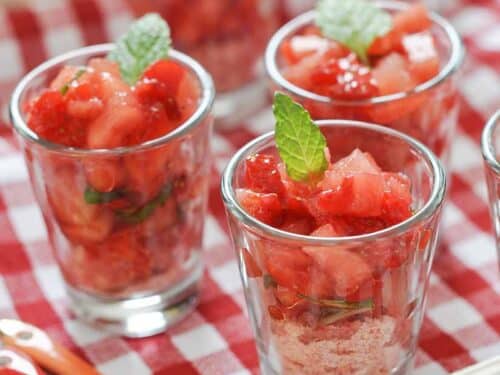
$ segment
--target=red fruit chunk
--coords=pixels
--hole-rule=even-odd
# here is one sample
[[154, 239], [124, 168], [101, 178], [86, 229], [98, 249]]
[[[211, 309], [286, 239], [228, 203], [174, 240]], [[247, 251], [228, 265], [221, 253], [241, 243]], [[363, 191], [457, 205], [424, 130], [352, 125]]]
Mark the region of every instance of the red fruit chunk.
[[[340, 247], [314, 247], [310, 246], [303, 249], [314, 261], [329, 277], [335, 286], [335, 293], [337, 296], [344, 297], [358, 293], [361, 287], [366, 285], [372, 278], [372, 273], [371, 269], [361, 256], [351, 251], [346, 250]], [[328, 224], [319, 228], [311, 234], [312, 236], [331, 237], [337, 234], [331, 225]]]
[[440, 66], [440, 62], [438, 54], [434, 44], [434, 40], [430, 32], [421, 32], [423, 33], [412, 34], [405, 36], [402, 43], [409, 60], [409, 71], [416, 82], [422, 83], [436, 76], [439, 72]]
[[312, 71], [311, 81], [318, 93], [335, 99], [348, 100], [364, 99], [378, 95], [378, 88], [374, 80], [368, 67], [360, 63], [356, 56], [351, 53], [347, 57], [339, 58], [328, 58]]
[[159, 60], [148, 67], [143, 74], [142, 78], [145, 78], [151, 80], [155, 80], [163, 84], [167, 92], [167, 95], [172, 97], [176, 95], [179, 87], [179, 85], [186, 72], [186, 70], [176, 62], [171, 60]]
[[83, 147], [85, 143], [85, 126], [79, 122], [70, 121], [66, 113], [66, 103], [61, 93], [57, 91], [48, 90], [32, 101], [29, 106], [27, 120], [29, 127], [41, 137], [55, 143], [76, 147]]
[[416, 4], [401, 12], [394, 15], [393, 20], [393, 28], [386, 34], [378, 38], [373, 42], [368, 51], [368, 54], [380, 56], [399, 49], [401, 45], [401, 40], [405, 34], [415, 33], [429, 29], [431, 25], [431, 21], [427, 10], [423, 4]]
[[123, 184], [125, 177], [122, 163], [116, 159], [114, 160], [108, 157], [109, 158], [94, 158], [96, 159], [87, 158], [83, 160], [87, 182], [96, 190], [100, 192], [110, 192]]
[[103, 113], [88, 125], [87, 144], [89, 148], [111, 148], [124, 146], [127, 139], [132, 134], [139, 131], [143, 127], [144, 118], [140, 110], [139, 104], [129, 87], [122, 80], [109, 78], [102, 81], [102, 91], [109, 92]]
[[245, 161], [245, 170], [244, 183], [246, 187], [256, 192], [265, 193], [275, 193], [279, 195], [283, 194], [284, 188], [278, 168], [278, 162], [275, 156], [263, 154], [257, 154], [248, 157]]
[[406, 91], [414, 87], [416, 83], [412, 78], [409, 72], [408, 61], [401, 55], [397, 53], [391, 53], [380, 60], [372, 72], [373, 76], [375, 79], [380, 90], [380, 95], [386, 95]]
[[74, 174], [72, 170], [62, 170], [58, 172], [58, 177], [54, 177], [48, 182], [47, 191], [49, 203], [64, 232], [70, 240], [76, 243], [95, 243], [101, 241], [108, 236], [112, 229], [113, 223], [113, 215], [109, 209], [96, 205], [92, 205], [85, 202], [84, 198], [83, 189], [78, 186]]
[[325, 174], [324, 178], [318, 185], [323, 191], [318, 194], [316, 202], [312, 202], [311, 210], [316, 216], [325, 214], [334, 215], [344, 215], [358, 217], [376, 217], [380, 215], [382, 211], [384, 188], [384, 181], [379, 168], [371, 156], [356, 149], [348, 156], [333, 164]]
[[277, 194], [273, 193], [258, 193], [245, 189], [237, 189], [237, 199], [242, 206], [250, 215], [263, 222], [269, 225], [276, 226], [280, 224], [282, 220], [282, 215], [283, 215], [281, 203]]
[[282, 74], [288, 81], [297, 86], [305, 89], [309, 89], [312, 87], [311, 76], [311, 72], [320, 64], [323, 59], [322, 53], [315, 53], [315, 54], [305, 57], [296, 64], [288, 66], [284, 68]]
[[104, 106], [102, 100], [98, 97], [89, 83], [85, 82], [71, 87], [65, 95], [67, 102], [67, 111], [68, 115], [80, 120], [87, 120], [87, 121], [95, 119], [102, 111]]
[[292, 290], [295, 290], [303, 294], [307, 293], [309, 283], [310, 279], [309, 268], [312, 263], [312, 259], [298, 248], [280, 247], [276, 245], [271, 247], [266, 248], [265, 255], [265, 268], [277, 284]]
[[178, 91], [176, 99], [176, 103], [180, 112], [181, 116], [181, 121], [185, 121], [194, 114], [198, 107], [199, 99], [201, 95], [201, 88], [199, 83], [195, 77], [191, 74], [185, 74], [179, 85]]
[[393, 173], [384, 173], [383, 175], [385, 183], [384, 196], [383, 216], [388, 225], [393, 225], [408, 219], [412, 214], [411, 208], [412, 198], [410, 188], [410, 181], [405, 175]]
[[280, 228], [281, 230], [292, 233], [307, 235], [313, 230], [313, 225], [314, 219], [307, 217], [303, 217], [292, 215], [288, 215], [284, 220]]
[[323, 52], [330, 48], [340, 52], [342, 49], [339, 44], [317, 35], [297, 35], [288, 40], [284, 41], [280, 47], [281, 54], [289, 64], [294, 64], [303, 59], [304, 57], [309, 56], [318, 52]]
[[54, 91], [58, 91], [63, 87], [73, 80], [80, 68], [75, 66], [69, 66], [69, 65], [63, 67], [56, 77], [51, 83], [49, 89]]
[[242, 247], [241, 251], [242, 257], [245, 267], [246, 273], [249, 278], [253, 278], [260, 277], [262, 276], [262, 272], [255, 260], [248, 250]]
[[83, 272], [87, 280], [85, 282], [99, 291], [104, 292], [109, 292], [118, 291], [133, 283], [146, 279], [151, 274], [151, 262], [149, 252], [140, 245], [137, 235], [131, 227], [114, 233], [108, 238], [96, 246], [85, 249], [85, 254], [78, 260], [82, 263], [78, 266], [84, 268]]
[[412, 33], [416, 33], [430, 28], [431, 22], [428, 11], [424, 4], [416, 4], [411, 6], [407, 9], [396, 14], [393, 18], [393, 28], [407, 34]]

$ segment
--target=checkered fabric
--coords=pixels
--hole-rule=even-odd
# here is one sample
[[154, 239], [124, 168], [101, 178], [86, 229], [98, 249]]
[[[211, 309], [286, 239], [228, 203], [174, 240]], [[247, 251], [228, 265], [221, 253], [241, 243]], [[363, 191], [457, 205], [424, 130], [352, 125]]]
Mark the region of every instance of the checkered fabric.
[[[269, 110], [264, 110], [238, 129], [218, 132], [213, 137], [215, 164], [210, 194], [210, 213], [207, 218], [205, 237], [206, 267], [200, 304], [193, 314], [166, 334], [144, 339], [129, 340], [112, 336], [83, 324], [70, 313], [58, 270], [46, 239], [46, 232], [39, 209], [32, 195], [23, 161], [7, 122], [0, 124], [0, 317], [18, 318], [39, 326], [64, 345], [95, 364], [103, 374], [162, 374], [183, 375], [194, 374], [217, 375], [258, 373], [258, 361], [235, 259], [228, 236], [222, 202], [219, 195], [219, 177], [229, 157], [247, 141], [270, 128], [273, 122]], [[462, 107], [452, 160], [451, 188], [442, 226], [442, 242], [437, 254], [430, 283], [427, 311], [422, 329], [415, 373], [419, 375], [438, 375], [450, 372], [500, 353], [500, 279], [490, 221], [479, 143], [480, 133], [487, 117], [500, 107], [500, 2], [496, 0], [433, 0], [430, 5], [445, 12], [463, 35], [469, 54], [461, 81]], [[112, 40], [125, 30], [133, 15], [125, 0], [22, 0], [17, 8], [0, 9], [0, 103], [5, 104], [13, 85], [24, 73], [49, 57], [81, 46]]]

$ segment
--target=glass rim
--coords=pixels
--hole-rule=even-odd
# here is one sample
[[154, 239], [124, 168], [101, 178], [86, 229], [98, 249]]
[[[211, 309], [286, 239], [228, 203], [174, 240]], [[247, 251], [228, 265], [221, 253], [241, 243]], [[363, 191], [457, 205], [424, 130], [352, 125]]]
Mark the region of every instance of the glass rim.
[[[446, 34], [451, 44], [451, 54], [449, 59], [445, 66], [440, 70], [439, 74], [409, 90], [387, 95], [377, 96], [372, 98], [357, 100], [338, 100], [311, 92], [293, 84], [283, 77], [278, 67], [276, 57], [282, 41], [297, 30], [313, 21], [315, 17], [315, 11], [311, 10], [296, 17], [284, 25], [273, 35], [266, 48], [264, 62], [266, 71], [269, 77], [282, 88], [299, 97], [327, 104], [347, 106], [354, 106], [380, 104], [403, 99], [431, 89], [441, 84], [449, 77], [459, 70], [464, 60], [465, 54], [465, 48], [462, 39], [452, 24], [443, 17], [433, 11], [429, 11], [430, 17], [433, 23], [441, 28]], [[374, 2], [380, 7], [393, 10], [402, 10], [408, 8], [409, 4], [393, 0], [381, 0]]]
[[31, 82], [49, 69], [71, 59], [109, 52], [113, 47], [114, 43], [105, 43], [79, 48], [54, 57], [37, 66], [23, 77], [13, 91], [9, 105], [9, 113], [11, 122], [16, 132], [29, 141], [40, 145], [53, 152], [77, 156], [103, 156], [120, 155], [133, 152], [137, 152], [157, 147], [167, 143], [184, 135], [199, 125], [210, 112], [215, 98], [215, 88], [211, 76], [197, 61], [185, 54], [173, 49], [169, 49], [169, 57], [187, 67], [196, 77], [200, 84], [201, 92], [200, 101], [196, 110], [188, 119], [174, 130], [160, 137], [137, 145], [103, 149], [86, 149], [67, 146], [48, 141], [40, 137], [26, 124], [21, 113], [21, 99], [22, 95]]
[[315, 237], [288, 232], [273, 227], [258, 220], [246, 212], [237, 200], [233, 183], [236, 171], [246, 157], [273, 138], [274, 130], [266, 133], [249, 142], [234, 154], [223, 172], [220, 186], [223, 200], [227, 210], [246, 226], [258, 231], [269, 237], [299, 243], [305, 243], [317, 246], [330, 246], [358, 242], [368, 242], [401, 234], [430, 218], [441, 206], [445, 196], [446, 188], [446, 178], [444, 169], [439, 159], [425, 146], [415, 139], [393, 129], [365, 122], [348, 120], [320, 120], [314, 122], [320, 127], [324, 126], [351, 127], [372, 131], [396, 138], [406, 143], [424, 159], [432, 173], [433, 178], [431, 194], [423, 206], [409, 218], [398, 224], [389, 227], [382, 230], [361, 235], [337, 237]]
[[496, 155], [494, 140], [494, 133], [496, 129], [500, 124], [500, 110], [498, 110], [488, 121], [485, 126], [482, 133], [481, 140], [481, 146], [483, 157], [486, 162], [495, 172], [495, 173], [500, 174], [500, 163]]

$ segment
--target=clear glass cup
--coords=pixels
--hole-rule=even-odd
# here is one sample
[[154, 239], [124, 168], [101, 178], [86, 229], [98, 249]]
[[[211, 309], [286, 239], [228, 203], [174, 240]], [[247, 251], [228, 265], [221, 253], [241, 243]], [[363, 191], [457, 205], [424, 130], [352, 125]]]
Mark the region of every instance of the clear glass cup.
[[[436, 247], [439, 218], [445, 192], [445, 173], [438, 158], [418, 141], [386, 127], [346, 120], [317, 121], [325, 135], [334, 161], [349, 154], [356, 148], [370, 152], [384, 171], [405, 173], [411, 179], [414, 215], [402, 223], [377, 232], [358, 236], [329, 238], [311, 237], [282, 231], [264, 224], [247, 214], [237, 201], [236, 190], [241, 187], [245, 171], [244, 160], [255, 153], [277, 154], [272, 132], [266, 134], [245, 145], [231, 160], [223, 175], [221, 187], [245, 293], [250, 318], [256, 338], [262, 374], [306, 375], [319, 374], [406, 374], [410, 372], [424, 312], [427, 284]], [[362, 260], [373, 276], [369, 283], [363, 284], [354, 298], [358, 302], [349, 302], [332, 297], [316, 296], [314, 284], [335, 281], [332, 286], [338, 296], [344, 269], [331, 264], [310, 264], [303, 248], [340, 252]], [[297, 281], [295, 289], [288, 289], [270, 275], [280, 270]], [[276, 257], [282, 260], [287, 256], [289, 261], [285, 264], [275, 261]]]
[[[202, 272], [201, 243], [208, 193], [211, 160], [209, 142], [213, 122], [211, 111], [215, 91], [210, 76], [195, 60], [175, 50], [170, 51], [169, 58], [184, 66], [199, 81], [200, 93], [198, 107], [193, 115], [173, 131], [159, 138], [135, 146], [110, 149], [78, 149], [52, 143], [41, 138], [28, 127], [25, 120], [26, 104], [48, 86], [64, 65], [85, 65], [91, 58], [105, 56], [113, 47], [112, 43], [82, 48], [51, 59], [36, 68], [24, 77], [13, 92], [10, 107], [11, 121], [17, 133], [29, 172], [32, 187], [43, 215], [55, 256], [65, 281], [72, 308], [79, 317], [119, 334], [131, 337], [148, 336], [162, 331], [188, 314], [196, 305]], [[87, 203], [96, 181], [109, 180], [125, 181], [121, 197], [110, 202]], [[143, 212], [133, 216], [128, 215], [127, 206], [133, 201]]]
[[[268, 44], [265, 57], [265, 67], [270, 78], [272, 90], [285, 92], [306, 108], [314, 119], [348, 119], [371, 122], [387, 126], [409, 135], [421, 141], [440, 157], [446, 167], [449, 159], [451, 142], [456, 127], [458, 115], [457, 73], [463, 61], [465, 50], [460, 37], [452, 25], [442, 17], [432, 11], [430, 14], [432, 22], [431, 32], [435, 39], [438, 53], [443, 62], [440, 73], [428, 81], [408, 91], [364, 100], [337, 100], [305, 90], [287, 81], [281, 73], [282, 62], [279, 57], [281, 43], [313, 23], [316, 12], [310, 11], [293, 19], [276, 32]], [[390, 12], [405, 9], [410, 4], [396, 1], [376, 1], [380, 7]]]
[[165, 19], [171, 28], [173, 44], [175, 48], [191, 56], [202, 64], [213, 77], [217, 91], [217, 96], [214, 106], [214, 113], [216, 117], [216, 126], [232, 126], [247, 118], [257, 110], [267, 104], [265, 75], [262, 62], [262, 57], [268, 40], [280, 25], [281, 17], [280, 0], [128, 0], [137, 15], [152, 11], [159, 12]]
[[496, 237], [496, 245], [499, 256], [499, 267], [500, 265], [500, 157], [500, 109], [488, 122], [483, 130], [481, 142], [482, 152], [484, 160], [487, 185], [488, 185], [489, 199], [490, 210], [494, 229]]

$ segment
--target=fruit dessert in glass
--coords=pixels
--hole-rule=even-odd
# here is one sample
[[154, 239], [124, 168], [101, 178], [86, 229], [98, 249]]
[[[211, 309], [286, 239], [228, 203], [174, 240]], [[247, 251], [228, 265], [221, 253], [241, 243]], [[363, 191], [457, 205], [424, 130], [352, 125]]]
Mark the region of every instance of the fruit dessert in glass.
[[13, 125], [18, 134], [36, 197], [42, 211], [56, 259], [64, 277], [73, 308], [79, 316], [123, 335], [142, 336], [162, 331], [192, 310], [197, 300], [199, 279], [202, 273], [201, 242], [207, 198], [211, 159], [209, 145], [212, 123], [210, 112], [214, 94], [211, 78], [201, 66], [188, 56], [169, 48], [170, 41], [168, 27], [158, 15], [148, 14], [133, 24], [128, 32], [117, 43], [86, 47], [54, 58], [36, 68], [21, 81], [13, 93], [10, 110]]
[[313, 123], [305, 110], [286, 96], [277, 93], [274, 110], [277, 121], [275, 133], [265, 134], [243, 147], [229, 163], [222, 180], [222, 191], [241, 274], [251, 321], [256, 338], [262, 373], [303, 375], [324, 374], [407, 374], [411, 369], [423, 316], [426, 287], [435, 250], [439, 217], [445, 190], [445, 173], [437, 157], [420, 142], [386, 127], [348, 120], [324, 120]]
[[421, 141], [439, 156], [447, 164], [451, 141], [457, 121], [458, 101], [456, 84], [457, 72], [463, 59], [464, 49], [460, 38], [453, 26], [440, 16], [427, 10], [422, 4], [411, 5], [394, 1], [371, 2], [360, 0], [320, 0], [315, 10], [298, 16], [280, 29], [272, 38], [267, 48], [265, 62], [267, 71], [272, 81], [272, 88], [289, 94], [309, 111], [314, 119], [350, 119], [376, 123], [396, 129]]
[[266, 103], [264, 72], [261, 60], [268, 40], [280, 25], [281, 17], [279, 5], [280, 0], [164, 0], [160, 1], [148, 0], [127, 0], [138, 15], [146, 11], [157, 11], [165, 18], [171, 27], [174, 46], [181, 51], [191, 56], [201, 63], [213, 77], [218, 94], [215, 104], [216, 125], [232, 125], [246, 118]]
[[496, 237], [496, 246], [499, 258], [499, 268], [500, 266], [500, 125], [500, 109], [488, 122], [483, 130], [481, 142], [482, 152], [485, 165], [485, 172], [489, 195], [489, 203], [492, 221]]

